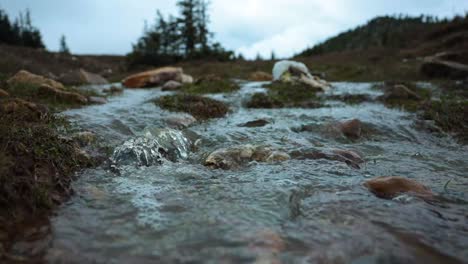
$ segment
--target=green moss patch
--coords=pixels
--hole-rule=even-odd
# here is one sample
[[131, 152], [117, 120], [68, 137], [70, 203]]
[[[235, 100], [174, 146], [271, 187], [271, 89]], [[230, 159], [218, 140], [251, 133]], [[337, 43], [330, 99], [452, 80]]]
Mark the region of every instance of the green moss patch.
[[293, 107], [316, 108], [324, 106], [320, 102], [317, 93], [321, 90], [314, 89], [309, 86], [303, 84], [299, 84], [276, 82], [274, 82], [264, 87], [268, 89], [267, 94], [260, 93], [254, 94], [251, 99], [247, 102], [246, 106], [250, 108], [274, 108]]
[[459, 100], [452, 98], [448, 98], [444, 97], [439, 101], [432, 101], [428, 102], [423, 105], [422, 110], [420, 117], [426, 120], [433, 120], [437, 126], [446, 132], [452, 133], [464, 144], [468, 143], [468, 100]]
[[200, 96], [187, 94], [177, 94], [175, 95], [164, 96], [153, 100], [154, 103], [164, 109], [177, 112], [185, 112], [190, 114], [196, 118], [203, 120], [213, 118], [220, 118], [225, 116], [229, 110], [228, 106], [224, 103], [216, 100]]

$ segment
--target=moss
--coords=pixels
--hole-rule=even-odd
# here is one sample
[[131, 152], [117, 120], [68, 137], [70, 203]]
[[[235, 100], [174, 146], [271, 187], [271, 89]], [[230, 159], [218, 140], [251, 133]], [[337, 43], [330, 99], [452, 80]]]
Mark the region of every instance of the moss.
[[240, 89], [239, 85], [229, 80], [225, 79], [216, 78], [216, 79], [203, 80], [192, 84], [187, 84], [183, 86], [181, 90], [185, 93], [194, 94], [205, 94], [226, 93], [230, 93], [236, 91]]
[[63, 199], [67, 198], [71, 193], [70, 185], [74, 172], [83, 167], [92, 165], [92, 161], [80, 153], [76, 143], [65, 139], [58, 134], [58, 127], [62, 127], [64, 120], [53, 116], [33, 121], [18, 119], [16, 113], [0, 113], [0, 206], [5, 209], [4, 214], [15, 216], [22, 214], [33, 214], [39, 211], [50, 210]]
[[342, 95], [336, 95], [327, 97], [327, 99], [331, 100], [335, 100], [342, 101], [347, 104], [353, 105], [360, 104], [366, 102], [372, 101], [372, 99], [369, 95], [363, 94], [344, 94]]
[[178, 94], [174, 95], [164, 96], [153, 100], [153, 102], [162, 108], [172, 111], [183, 112], [189, 113], [193, 116], [198, 119], [202, 119], [219, 118], [224, 117], [227, 113], [229, 109], [224, 103], [216, 100], [200, 96], [195, 95], [183, 94]]
[[274, 82], [264, 87], [268, 89], [267, 94], [258, 93], [253, 95], [246, 105], [250, 108], [271, 108], [294, 107], [315, 108], [323, 106], [318, 100], [317, 93], [321, 90], [314, 89], [309, 86], [302, 84], [297, 84], [277, 82]]
[[422, 112], [420, 113], [420, 117], [426, 120], [433, 120], [437, 126], [446, 132], [452, 133], [464, 144], [468, 143], [468, 119], [466, 118], [468, 115], [468, 99], [460, 100], [457, 98], [448, 97], [444, 97], [439, 101], [431, 101], [424, 104], [422, 108]]
[[[76, 102], [55, 96], [49, 93], [41, 93], [37, 85], [23, 84], [17, 84], [13, 85], [5, 85], [5, 90], [13, 97], [17, 97], [25, 100], [32, 101], [45, 105], [54, 110], [60, 111], [71, 108], [76, 108], [84, 105], [82, 103]], [[99, 97], [100, 95], [96, 92], [92, 90], [79, 90], [71, 87], [67, 87], [64, 91], [78, 94], [87, 98], [91, 96], [95, 96]]]

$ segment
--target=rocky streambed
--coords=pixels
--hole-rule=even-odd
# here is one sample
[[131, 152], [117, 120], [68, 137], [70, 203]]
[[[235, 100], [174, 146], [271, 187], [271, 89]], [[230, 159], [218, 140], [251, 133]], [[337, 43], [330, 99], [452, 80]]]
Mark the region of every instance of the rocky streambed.
[[[62, 113], [81, 128], [90, 131], [113, 151], [110, 161], [99, 168], [84, 170], [74, 185], [76, 195], [58, 211], [45, 238], [34, 241], [20, 241], [13, 247], [17, 254], [30, 254], [32, 248], [40, 248], [49, 263], [420, 263], [463, 263], [468, 257], [467, 148], [450, 137], [438, 137], [417, 126], [415, 114], [385, 106], [376, 99], [384, 94], [369, 83], [333, 83], [333, 88], [325, 93], [320, 105], [312, 108], [283, 108], [279, 109], [247, 108], [246, 104], [254, 94], [265, 93], [264, 83], [237, 81], [241, 89], [230, 93], [211, 94], [206, 97], [227, 103], [229, 111], [225, 117], [199, 121], [186, 114], [170, 112], [155, 105], [153, 100], [175, 93], [153, 89], [126, 90], [121, 94], [109, 99], [107, 103], [69, 111]], [[372, 182], [373, 190], [367, 182], [381, 176], [400, 176], [414, 181], [400, 186], [398, 180], [391, 182], [401, 188], [388, 196], [380, 195], [379, 183]], [[367, 98], [353, 104], [344, 103], [340, 98], [352, 95]], [[404, 188], [415, 188], [419, 193], [406, 193]]]

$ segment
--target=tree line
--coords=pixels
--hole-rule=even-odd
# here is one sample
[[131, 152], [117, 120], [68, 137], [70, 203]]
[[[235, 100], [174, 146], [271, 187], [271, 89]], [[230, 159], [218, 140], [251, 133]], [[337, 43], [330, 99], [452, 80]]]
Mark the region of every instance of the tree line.
[[13, 23], [12, 21], [4, 10], [0, 9], [0, 43], [12, 45], [22, 46], [34, 48], [45, 48], [40, 31], [34, 26], [32, 24], [31, 16], [29, 10], [20, 13]]
[[383, 16], [372, 19], [366, 24], [345, 32], [316, 45], [312, 48], [307, 49], [297, 56], [309, 56], [318, 55], [331, 52], [337, 52], [349, 50], [365, 50], [369, 48], [375, 47], [399, 49], [411, 47], [415, 42], [425, 38], [432, 31], [445, 25], [459, 21], [468, 20], [468, 13], [466, 17], [458, 16], [450, 20], [446, 18], [442, 19], [432, 16], [425, 16], [423, 15], [416, 17], [400, 15], [394, 16]]
[[178, 16], [169, 15], [167, 18], [158, 10], [154, 24], [149, 26], [145, 23], [144, 34], [133, 46], [133, 51], [127, 57], [131, 66], [140, 64], [157, 66], [185, 60], [206, 59], [226, 61], [234, 58], [234, 53], [223, 48], [219, 42], [213, 41], [214, 34], [208, 28], [209, 22], [208, 9], [209, 3], [205, 0], [178, 0], [177, 5], [179, 11]]

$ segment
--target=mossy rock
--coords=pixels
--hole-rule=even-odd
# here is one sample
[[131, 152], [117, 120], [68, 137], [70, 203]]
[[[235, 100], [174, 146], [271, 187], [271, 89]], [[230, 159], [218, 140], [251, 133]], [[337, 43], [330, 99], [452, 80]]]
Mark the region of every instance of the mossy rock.
[[459, 100], [455, 98], [449, 98], [445, 97], [438, 101], [434, 101], [426, 102], [423, 106], [420, 115], [421, 118], [427, 120], [433, 120], [437, 126], [441, 129], [446, 132], [452, 133], [464, 144], [468, 143], [468, 100]]
[[430, 100], [432, 95], [431, 91], [429, 89], [419, 88], [416, 84], [407, 82], [387, 82], [383, 85], [377, 86], [375, 88], [384, 90], [385, 94], [377, 99], [383, 102], [387, 107], [394, 108], [398, 108], [406, 110], [406, 111], [415, 112], [420, 109], [421, 105], [426, 101]]
[[363, 103], [372, 101], [372, 99], [369, 95], [363, 94], [341, 94], [343, 95], [338, 95], [328, 96], [327, 99], [330, 100], [334, 100], [341, 101], [347, 104], [352, 105], [362, 104]]
[[153, 101], [155, 104], [164, 109], [171, 111], [188, 113], [195, 117], [195, 118], [204, 120], [212, 118], [220, 118], [225, 116], [229, 110], [228, 106], [224, 103], [213, 99], [201, 96], [186, 94], [175, 94], [161, 97], [154, 100]]
[[275, 108], [292, 107], [315, 108], [321, 107], [323, 106], [317, 95], [321, 90], [311, 88], [311, 87], [304, 84], [295, 83], [274, 82], [265, 86], [263, 86], [269, 90], [266, 94], [262, 93], [257, 93], [253, 95], [251, 99], [247, 102], [246, 106], [250, 108]]
[[223, 79], [219, 77], [210, 75], [201, 78], [192, 84], [186, 84], [182, 87], [181, 91], [185, 93], [194, 94], [208, 94], [225, 93], [229, 93], [234, 92], [240, 89], [240, 86], [234, 82], [228, 79]]

